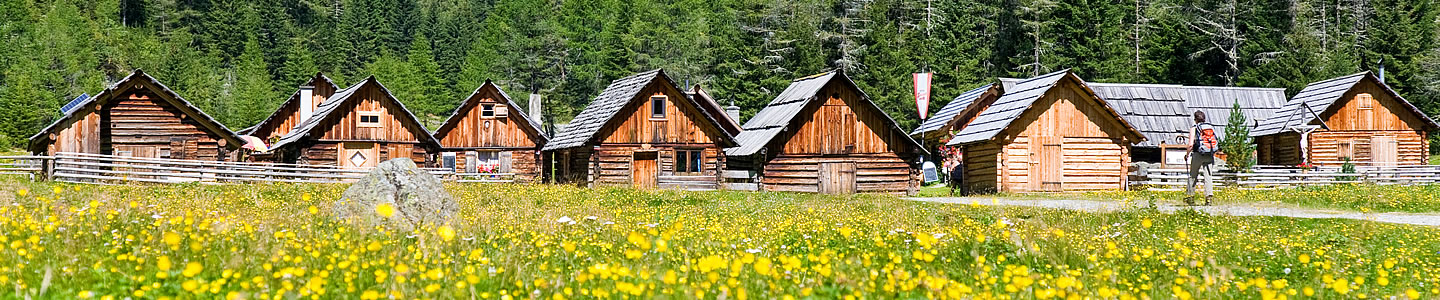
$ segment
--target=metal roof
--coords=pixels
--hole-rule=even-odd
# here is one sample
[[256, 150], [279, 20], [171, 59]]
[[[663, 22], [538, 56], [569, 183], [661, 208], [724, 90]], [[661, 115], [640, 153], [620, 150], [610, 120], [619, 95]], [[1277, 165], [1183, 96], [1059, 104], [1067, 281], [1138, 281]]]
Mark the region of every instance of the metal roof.
[[440, 144], [426, 131], [416, 116], [407, 109], [402, 102], [396, 99], [391, 92], [372, 75], [361, 81], [345, 89], [340, 90], [317, 106], [311, 118], [307, 119], [292, 131], [283, 136], [270, 148], [277, 149], [288, 144], [299, 141], [310, 135], [311, 131], [317, 126], [327, 120], [339, 116], [347, 115], [343, 112], [336, 115], [337, 110], [345, 103], [357, 98], [352, 98], [358, 90], [365, 86], [374, 84], [386, 96], [378, 101], [393, 101], [402, 113], [391, 111], [390, 114], [401, 116], [401, 121], [406, 122], [413, 126], [412, 130], [419, 130], [415, 135], [423, 141], [436, 147]]
[[846, 84], [860, 94], [864, 103], [869, 104], [870, 108], [884, 116], [888, 126], [917, 149], [921, 151], [926, 151], [917, 142], [909, 137], [888, 114], [882, 110], [841, 71], [827, 72], [796, 79], [770, 103], [745, 123], [743, 132], [735, 137], [739, 146], [726, 149], [726, 154], [732, 156], [746, 156], [755, 154], [786, 129], [811, 100], [821, 99], [816, 95], [821, 89], [833, 80], [843, 79], [842, 83]]
[[987, 84], [978, 88], [962, 93], [936, 112], [909, 134], [913, 137], [932, 131], [940, 129], [952, 121], [961, 111], [975, 103], [978, 98], [990, 89], [996, 84]]
[[[654, 69], [612, 81], [608, 87], [593, 99], [589, 105], [579, 114], [544, 147], [544, 151], [558, 150], [584, 146], [628, 104], [637, 99], [641, 91], [653, 81], [661, 79], [677, 91], [684, 93], [675, 82], [664, 73], [662, 69]], [[686, 100], [691, 102], [713, 127], [720, 128], [716, 118], [691, 97], [685, 96]], [[734, 141], [734, 137], [721, 128], [722, 140], [717, 142], [727, 146]]]
[[[268, 123], [285, 120], [281, 114], [284, 110], [284, 108], [294, 102], [298, 101], [300, 93], [298, 88], [286, 101], [279, 105], [275, 111], [265, 119], [255, 125], [242, 129], [236, 133], [250, 136], [253, 132]], [[324, 84], [329, 86], [333, 90], [339, 90], [339, 87], [328, 77], [321, 73], [317, 73], [313, 78], [304, 85], [314, 87], [318, 84]], [[296, 114], [299, 111], [297, 107]]]
[[1440, 128], [1433, 119], [1422, 112], [1380, 80], [1372, 72], [1359, 73], [1312, 83], [1308, 85], [1298, 93], [1273, 115], [1261, 122], [1251, 135], [1256, 137], [1281, 133], [1286, 131], [1295, 126], [1307, 125], [1316, 120], [1357, 84], [1361, 81], [1368, 79], [1377, 84], [1412, 112], [1418, 116], [1431, 128]]
[[1193, 123], [1193, 112], [1197, 110], [1205, 112], [1212, 124], [1223, 132], [1228, 123], [1232, 107], [1238, 101], [1241, 106], [1241, 112], [1252, 125], [1279, 109], [1285, 102], [1284, 88], [1261, 88], [1193, 86], [1162, 84], [1139, 84], [1089, 83], [1091, 89], [1132, 125], [1141, 131], [1147, 139], [1134, 145], [1138, 147], [1157, 147], [1161, 144], [1175, 144], [1184, 143], [1176, 137], [1187, 135]]
[[[1001, 79], [1001, 83], [1005, 88], [1005, 93], [949, 141], [947, 145], [958, 145], [986, 141], [995, 137], [1048, 92], [1053, 87], [1068, 76], [1073, 78], [1084, 90], [1090, 90], [1087, 84], [1067, 69], [1035, 77], [1021, 80], [1013, 79]], [[1108, 103], [1102, 102], [1124, 127], [1135, 132], [1140, 133], [1133, 125], [1122, 117]], [[1139, 134], [1143, 138], [1143, 134]]]
[[133, 80], [143, 80], [155, 87], [175, 102], [181, 111], [200, 122], [204, 126], [212, 127], [221, 138], [225, 139], [233, 146], [237, 147], [243, 143], [233, 131], [181, 97], [162, 83], [145, 73], [140, 69], [136, 69], [130, 74], [93, 96], [79, 102], [68, 112], [63, 113], [61, 117], [36, 134], [29, 138], [32, 148], [42, 141], [48, 139], [49, 134], [60, 129], [62, 124], [71, 123], [73, 118], [80, 117], [77, 113], [86, 111], [86, 107], [107, 101], [117, 93], [125, 91], [120, 88]]
[[466, 107], [471, 107], [471, 103], [478, 100], [477, 95], [487, 86], [495, 89], [499, 95], [507, 104], [511, 109], [507, 113], [516, 114], [525, 120], [526, 127], [522, 127], [539, 137], [539, 144], [543, 145], [550, 138], [541, 129], [541, 125], [528, 115], [507, 93], [492, 81], [488, 79], [480, 86], [476, 88], [452, 113], [441, 126], [429, 134], [436, 136], [443, 132], [447, 132], [455, 127], [455, 123], [464, 118], [463, 114], [469, 111]]

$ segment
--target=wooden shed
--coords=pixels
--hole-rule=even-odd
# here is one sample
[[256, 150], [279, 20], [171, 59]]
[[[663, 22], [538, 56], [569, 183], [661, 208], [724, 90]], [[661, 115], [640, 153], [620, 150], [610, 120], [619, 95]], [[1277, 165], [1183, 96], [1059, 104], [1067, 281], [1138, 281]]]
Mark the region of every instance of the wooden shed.
[[540, 124], [526, 114], [522, 106], [513, 101], [504, 91], [491, 81], [487, 80], [462, 102], [445, 122], [431, 134], [441, 143], [440, 166], [460, 172], [471, 173], [512, 173], [517, 182], [535, 182], [542, 177], [541, 148], [549, 139], [540, 128]]
[[967, 193], [1004, 192], [1031, 192], [1117, 190], [1126, 188], [1131, 145], [1144, 140], [1144, 136], [1090, 89], [1084, 81], [1067, 69], [1017, 82], [957, 134], [948, 144], [963, 147], [966, 189]]
[[62, 117], [30, 138], [29, 151], [37, 155], [53, 155], [59, 152], [69, 152], [141, 157], [216, 161], [233, 159], [235, 150], [244, 143], [230, 130], [141, 70], [136, 70], [129, 75], [92, 97], [77, 100], [62, 108]]
[[1158, 163], [1168, 157], [1170, 165], [1183, 164], [1183, 155], [1189, 144], [1188, 138], [1189, 130], [1194, 125], [1193, 116], [1194, 111], [1204, 111], [1209, 121], [1222, 136], [1229, 123], [1232, 109], [1237, 102], [1249, 128], [1253, 131], [1259, 123], [1282, 107], [1286, 101], [1284, 88], [1223, 87], [1209, 86], [1191, 86], [1168, 84], [1139, 84], [1088, 83], [1090, 88], [1120, 114], [1126, 121], [1144, 134], [1146, 139], [1132, 145], [1132, 161]]
[[1306, 162], [1317, 165], [1339, 166], [1347, 157], [1358, 165], [1428, 165], [1428, 134], [1437, 129], [1437, 123], [1390, 88], [1373, 73], [1365, 72], [1309, 84], [1282, 107], [1279, 111], [1263, 122], [1252, 133], [1258, 144], [1257, 159], [1259, 164], [1293, 166]]
[[419, 166], [436, 166], [435, 154], [439, 152], [440, 145], [411, 112], [372, 76], [352, 86], [337, 91], [330, 97], [319, 102], [311, 116], [282, 136], [271, 146], [282, 162], [337, 166], [349, 168], [367, 168], [376, 166], [379, 162], [395, 158], [410, 158]]
[[332, 80], [323, 74], [317, 73], [314, 77], [300, 86], [269, 116], [256, 125], [236, 132], [242, 135], [249, 135], [264, 139], [269, 143], [274, 143], [314, 115], [315, 109], [328, 98], [332, 96], [339, 88]]
[[836, 193], [868, 192], [904, 194], [917, 192], [920, 182], [919, 156], [926, 151], [902, 129], [842, 72], [832, 71], [795, 80], [770, 103], [745, 123], [743, 132], [737, 137], [738, 147], [726, 149], [734, 171], [749, 171], [763, 190], [781, 191]]
[[615, 80], [543, 148], [558, 182], [592, 186], [601, 185], [633, 186], [639, 188], [718, 189], [720, 170], [726, 159], [721, 149], [734, 145], [734, 138], [717, 123], [723, 112], [711, 111], [688, 96], [661, 70], [657, 69]]
[[994, 102], [1003, 92], [1002, 86], [995, 84], [988, 84], [965, 92], [954, 98], [944, 106], [933, 114], [909, 134], [913, 138], [919, 140], [932, 147], [942, 145], [977, 115], [982, 107], [986, 107]]

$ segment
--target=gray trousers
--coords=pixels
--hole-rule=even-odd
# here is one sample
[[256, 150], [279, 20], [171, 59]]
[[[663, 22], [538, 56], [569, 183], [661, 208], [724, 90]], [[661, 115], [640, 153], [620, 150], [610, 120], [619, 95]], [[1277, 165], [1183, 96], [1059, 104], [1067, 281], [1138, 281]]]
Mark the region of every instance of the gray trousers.
[[1195, 194], [1195, 187], [1198, 182], [1198, 177], [1204, 174], [1204, 190], [1205, 196], [1212, 196], [1214, 187], [1213, 176], [1214, 155], [1210, 154], [1192, 153], [1190, 161], [1189, 174], [1186, 187], [1186, 195], [1190, 196]]

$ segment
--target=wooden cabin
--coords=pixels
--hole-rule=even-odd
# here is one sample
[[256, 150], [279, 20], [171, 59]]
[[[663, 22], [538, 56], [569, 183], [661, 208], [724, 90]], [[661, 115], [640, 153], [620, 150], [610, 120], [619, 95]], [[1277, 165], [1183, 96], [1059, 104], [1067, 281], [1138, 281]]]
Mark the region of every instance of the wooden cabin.
[[1007, 192], [1035, 192], [1117, 190], [1126, 189], [1131, 145], [1144, 140], [1144, 136], [1101, 99], [1077, 76], [1068, 69], [1017, 82], [992, 104], [984, 108], [980, 114], [949, 141], [948, 145], [964, 147], [965, 189], [966, 193]]
[[711, 111], [688, 96], [661, 70], [657, 69], [615, 80], [545, 146], [544, 150], [557, 182], [591, 186], [603, 185], [630, 186], [639, 188], [718, 189], [720, 171], [726, 159], [721, 149], [735, 145], [734, 138], [723, 129], [717, 121], [723, 112]]
[[965, 92], [953, 99], [933, 114], [908, 135], [913, 138], [923, 142], [932, 148], [943, 144], [948, 140], [978, 114], [981, 108], [986, 107], [995, 101], [1003, 92], [1002, 86], [995, 84], [988, 84]]
[[538, 182], [542, 177], [542, 169], [540, 149], [548, 140], [538, 123], [524, 112], [523, 107], [512, 100], [500, 87], [488, 80], [470, 95], [432, 135], [438, 140], [441, 146], [440, 167], [466, 173], [492, 173], [513, 174], [516, 182]]
[[1089, 87], [1127, 121], [1143, 133], [1147, 138], [1132, 145], [1131, 156], [1134, 162], [1164, 163], [1174, 166], [1185, 166], [1184, 153], [1189, 146], [1188, 135], [1193, 123], [1193, 112], [1201, 111], [1206, 114], [1209, 122], [1214, 125], [1221, 139], [1230, 121], [1231, 112], [1237, 102], [1249, 128], [1253, 131], [1260, 122], [1278, 110], [1286, 101], [1284, 88], [1271, 88], [1192, 86], [1168, 84], [1140, 84], [1088, 83]]
[[918, 157], [926, 151], [902, 129], [842, 72], [832, 71], [795, 80], [771, 102], [744, 124], [744, 131], [737, 138], [739, 146], [725, 150], [732, 161], [729, 165], [736, 172], [748, 171], [760, 189], [776, 191], [836, 193], [879, 193], [912, 194], [918, 191], [921, 176]]
[[1359, 166], [1418, 165], [1428, 164], [1428, 134], [1437, 129], [1438, 124], [1390, 88], [1373, 73], [1365, 72], [1309, 84], [1255, 130], [1251, 132], [1258, 145], [1256, 154], [1259, 165], [1297, 166], [1305, 162], [1322, 166], [1340, 166], [1347, 158]]
[[235, 150], [243, 144], [236, 134], [141, 70], [136, 71], [92, 97], [77, 100], [62, 108], [62, 117], [29, 139], [29, 151], [37, 155], [53, 155], [60, 152], [68, 152], [138, 157], [220, 161], [234, 159]]
[[414, 115], [372, 76], [352, 86], [337, 91], [331, 96], [319, 102], [312, 115], [277, 140], [271, 147], [278, 157], [280, 162], [338, 166], [348, 168], [364, 168], [375, 167], [379, 162], [395, 158], [411, 158], [417, 165], [429, 167], [437, 166], [435, 155], [441, 147]]
[[318, 73], [302, 85], [279, 106], [271, 115], [254, 126], [240, 130], [239, 134], [258, 137], [265, 140], [270, 144], [274, 143], [314, 115], [315, 109], [328, 98], [334, 95], [339, 88], [332, 80], [323, 74]]

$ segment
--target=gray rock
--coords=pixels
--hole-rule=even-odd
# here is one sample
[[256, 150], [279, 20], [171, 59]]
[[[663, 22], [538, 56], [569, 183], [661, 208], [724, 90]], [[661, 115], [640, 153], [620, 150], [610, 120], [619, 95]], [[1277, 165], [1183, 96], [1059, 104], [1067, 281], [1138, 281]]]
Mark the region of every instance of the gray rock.
[[[398, 158], [380, 163], [374, 170], [347, 189], [333, 206], [334, 216], [342, 220], [357, 221], [366, 226], [383, 225], [393, 229], [408, 232], [421, 225], [436, 226], [450, 222], [458, 210], [458, 205], [452, 196], [446, 191], [438, 178], [418, 168], [409, 158]], [[377, 206], [388, 203], [393, 209], [393, 214], [387, 218], [377, 212]]]

